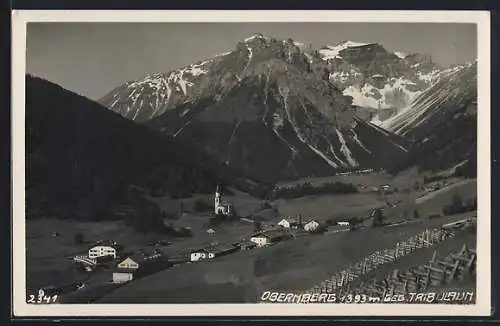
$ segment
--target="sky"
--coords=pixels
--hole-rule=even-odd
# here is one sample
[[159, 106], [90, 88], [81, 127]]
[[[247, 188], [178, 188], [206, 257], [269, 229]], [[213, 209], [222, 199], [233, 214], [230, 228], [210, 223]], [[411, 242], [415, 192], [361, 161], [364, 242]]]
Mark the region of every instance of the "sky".
[[256, 33], [279, 39], [290, 38], [317, 48], [326, 45], [333, 45], [345, 40], [351, 40], [356, 42], [379, 43], [390, 52], [419, 53], [430, 55], [435, 63], [443, 66], [475, 60], [477, 56], [477, 32], [475, 24], [421, 23], [220, 23], [89, 23], [61, 22], [59, 23], [29, 23], [27, 28], [26, 61], [26, 72], [53, 82], [67, 89], [92, 99], [97, 100], [126, 81], [135, 80], [149, 73], [165, 72], [188, 65], [223, 52], [232, 51], [238, 42]]

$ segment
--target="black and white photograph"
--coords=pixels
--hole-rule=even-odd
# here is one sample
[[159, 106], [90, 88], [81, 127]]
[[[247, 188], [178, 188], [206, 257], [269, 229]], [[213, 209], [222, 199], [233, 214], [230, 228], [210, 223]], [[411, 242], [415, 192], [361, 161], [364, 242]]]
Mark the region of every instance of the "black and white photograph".
[[148, 314], [161, 315], [238, 314], [233, 305], [248, 315], [299, 314], [438, 314], [489, 314], [490, 286], [489, 63], [489, 15], [481, 12], [425, 13], [330, 12], [316, 16], [306, 12], [287, 13], [259, 12], [173, 12], [155, 15], [92, 13], [15, 13], [13, 65], [14, 211], [14, 301], [26, 314], [79, 316], [110, 312], [131, 316]]

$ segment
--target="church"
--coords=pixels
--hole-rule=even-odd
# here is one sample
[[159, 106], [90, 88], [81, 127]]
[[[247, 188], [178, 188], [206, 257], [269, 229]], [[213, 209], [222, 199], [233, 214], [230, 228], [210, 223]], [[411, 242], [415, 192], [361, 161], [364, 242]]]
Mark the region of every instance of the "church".
[[232, 204], [227, 202], [223, 202], [222, 199], [222, 195], [220, 191], [220, 187], [217, 185], [216, 191], [215, 194], [215, 205], [214, 209], [216, 215], [221, 215], [229, 217], [234, 215], [234, 209]]

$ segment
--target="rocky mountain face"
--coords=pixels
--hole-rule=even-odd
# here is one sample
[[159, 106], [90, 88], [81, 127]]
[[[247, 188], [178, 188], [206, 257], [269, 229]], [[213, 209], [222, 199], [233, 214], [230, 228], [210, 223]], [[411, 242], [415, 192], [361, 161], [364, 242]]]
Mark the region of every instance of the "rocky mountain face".
[[331, 74], [326, 63], [312, 59], [314, 55], [304, 50], [301, 44], [292, 40], [278, 40], [258, 34], [238, 43], [234, 50], [171, 72], [154, 74], [120, 86], [104, 97], [100, 102], [107, 107], [123, 116], [180, 139], [185, 139], [195, 142], [212, 155], [262, 180], [271, 181], [304, 176], [329, 174], [333, 171], [383, 167], [389, 159], [393, 160], [407, 152], [405, 139], [363, 121], [355, 116], [351, 98], [343, 95], [342, 90], [330, 82]]
[[313, 58], [325, 62], [330, 72], [330, 79], [338, 88], [342, 90], [344, 95], [352, 97], [354, 105], [358, 107], [358, 114], [366, 119], [384, 120], [396, 114], [401, 110], [408, 107], [413, 99], [438, 79], [442, 69], [435, 64], [429, 56], [418, 54], [405, 54], [400, 52], [392, 53], [387, 51], [382, 45], [375, 43], [364, 43], [345, 41], [333, 46], [325, 46], [315, 52]]
[[240, 177], [238, 173], [232, 173], [226, 165], [219, 165], [204, 154], [191, 149], [190, 144], [182, 143], [129, 120], [88, 99], [66, 90], [48, 81], [27, 75], [26, 80], [26, 167], [27, 211], [28, 217], [51, 216], [89, 220], [107, 219], [111, 217], [110, 209], [123, 199], [123, 193], [132, 184], [147, 190], [147, 193], [174, 196], [187, 196], [193, 193], [212, 193], [219, 182], [250, 192], [254, 183]]
[[422, 168], [432, 170], [453, 167], [451, 166], [464, 164], [471, 159], [475, 160], [476, 155], [477, 131], [477, 62], [453, 67], [446, 71], [441, 77], [439, 81], [423, 92], [415, 99], [410, 108], [383, 122], [381, 127], [411, 140], [413, 144], [412, 149], [412, 155], [408, 156], [405, 165], [416, 164]]

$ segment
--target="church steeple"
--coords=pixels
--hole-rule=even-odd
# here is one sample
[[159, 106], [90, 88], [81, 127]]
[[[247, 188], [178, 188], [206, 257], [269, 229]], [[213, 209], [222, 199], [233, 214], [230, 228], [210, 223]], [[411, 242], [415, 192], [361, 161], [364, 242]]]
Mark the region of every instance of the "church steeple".
[[217, 185], [215, 195], [215, 203], [214, 201], [215, 206], [214, 208], [216, 214], [218, 211], [218, 207], [219, 207], [221, 203], [220, 202], [221, 198], [220, 189], [219, 185]]

